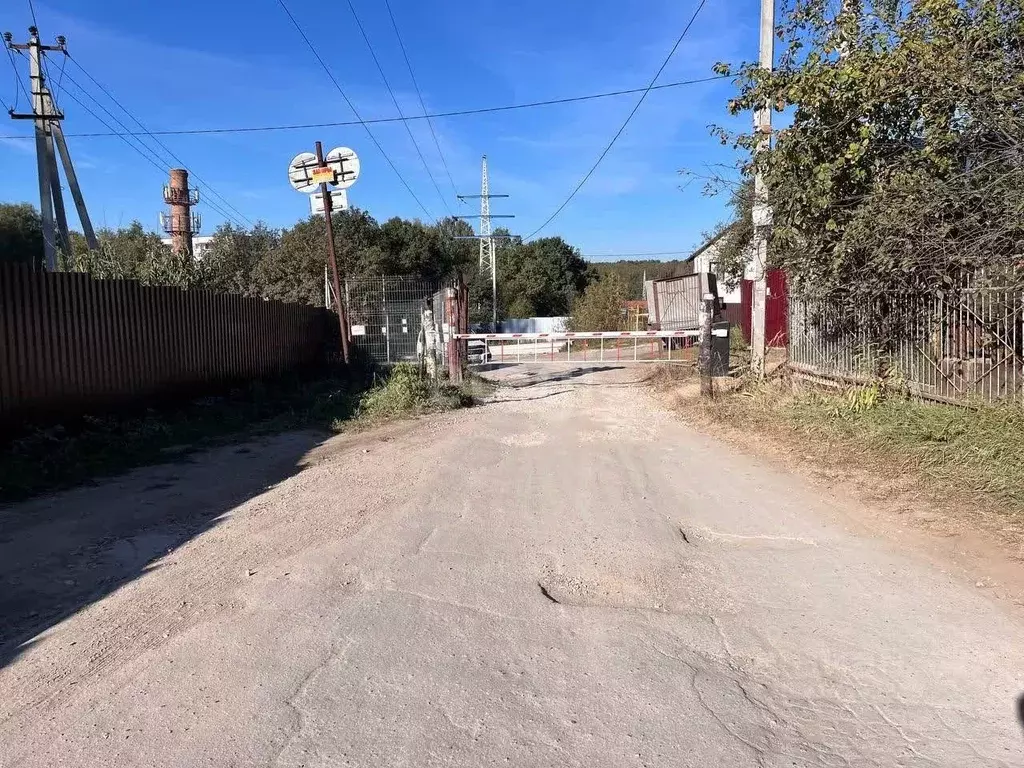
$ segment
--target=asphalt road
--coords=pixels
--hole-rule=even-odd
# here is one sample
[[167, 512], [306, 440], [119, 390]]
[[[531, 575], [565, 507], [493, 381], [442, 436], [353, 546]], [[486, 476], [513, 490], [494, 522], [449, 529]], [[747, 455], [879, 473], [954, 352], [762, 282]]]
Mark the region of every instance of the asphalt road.
[[1024, 645], [1021, 620], [939, 566], [890, 542], [854, 532], [839, 504], [801, 480], [693, 432], [630, 383], [632, 370], [503, 368], [498, 374], [509, 384], [486, 406], [318, 445], [316, 435], [290, 435], [212, 453], [194, 464], [157, 468], [3, 512], [0, 565], [8, 595], [2, 619], [41, 636], [0, 646], [0, 766], [758, 766], [1024, 766], [1024, 740], [1014, 704], [1024, 688]]

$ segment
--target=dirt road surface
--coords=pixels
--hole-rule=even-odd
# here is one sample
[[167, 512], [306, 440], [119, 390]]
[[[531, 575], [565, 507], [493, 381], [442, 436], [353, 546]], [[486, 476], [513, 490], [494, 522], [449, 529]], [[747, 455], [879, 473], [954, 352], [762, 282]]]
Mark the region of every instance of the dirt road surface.
[[515, 367], [497, 372], [510, 385], [478, 408], [328, 441], [304, 432], [218, 450], [189, 463], [146, 469], [110, 482], [3, 510], [0, 520], [0, 766], [588, 766], [948, 766], [1024, 766], [1024, 738], [1014, 710], [1024, 686], [1024, 628], [1016, 613], [922, 555], [855, 529], [843, 504], [807, 482], [691, 431], [633, 383], [633, 370]]

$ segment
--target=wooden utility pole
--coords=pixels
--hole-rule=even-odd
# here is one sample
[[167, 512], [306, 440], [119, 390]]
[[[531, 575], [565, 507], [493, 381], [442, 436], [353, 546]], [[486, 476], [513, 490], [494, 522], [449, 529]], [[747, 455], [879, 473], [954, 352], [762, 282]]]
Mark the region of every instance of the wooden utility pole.
[[[766, 267], [768, 260], [768, 239], [772, 216], [766, 185], [760, 166], [755, 169], [754, 197], [752, 213], [754, 232], [754, 253], [753, 257], [754, 275], [752, 292], [751, 347], [751, 373], [758, 378], [763, 378], [765, 374], [766, 332], [766, 308], [767, 292]], [[774, 0], [761, 0], [760, 27], [760, 49], [759, 62], [762, 69], [772, 71], [774, 55]], [[754, 126], [759, 138], [754, 159], [762, 159], [771, 146], [771, 105], [767, 99], [755, 113]]]
[[28, 51], [32, 102], [32, 113], [10, 113], [11, 119], [29, 119], [34, 120], [41, 215], [44, 244], [44, 261], [47, 270], [54, 271], [58, 268], [57, 257], [58, 248], [67, 255], [71, 255], [72, 247], [55, 156], [60, 156], [88, 246], [92, 250], [98, 249], [98, 244], [60, 125], [65, 116], [56, 107], [45, 81], [42, 59], [47, 51], [58, 51], [67, 56], [65, 37], [59, 35], [55, 46], [43, 45], [40, 40], [38, 29], [34, 26], [29, 28], [29, 41], [23, 44], [13, 43], [11, 32], [4, 33], [4, 43], [11, 51]]
[[[328, 256], [332, 274], [332, 281], [339, 322], [343, 359], [346, 365], [349, 363], [349, 345], [346, 313], [342, 299], [336, 256], [332, 217], [332, 208], [331, 193], [327, 182], [323, 180], [320, 184], [320, 192], [323, 197], [327, 236]], [[326, 167], [321, 142], [316, 140], [315, 147], [316, 159], [320, 167]]]

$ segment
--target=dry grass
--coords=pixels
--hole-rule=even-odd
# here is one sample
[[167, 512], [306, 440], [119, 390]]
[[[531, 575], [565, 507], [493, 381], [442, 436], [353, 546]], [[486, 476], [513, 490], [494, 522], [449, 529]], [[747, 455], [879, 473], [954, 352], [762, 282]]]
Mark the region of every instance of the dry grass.
[[693, 372], [682, 368], [655, 372], [650, 381], [662, 390], [671, 390], [679, 407], [688, 418], [712, 426], [726, 425], [737, 431], [767, 436], [827, 469], [845, 467], [877, 474], [879, 483], [919, 481], [922, 490], [937, 499], [956, 495], [959, 502], [975, 503], [1024, 519], [1024, 410], [1014, 407], [982, 407], [970, 409], [914, 402], [882, 386], [857, 388], [841, 392], [821, 391], [782, 377], [761, 385], [735, 380], [717, 380], [717, 397], [712, 401], [701, 401]]

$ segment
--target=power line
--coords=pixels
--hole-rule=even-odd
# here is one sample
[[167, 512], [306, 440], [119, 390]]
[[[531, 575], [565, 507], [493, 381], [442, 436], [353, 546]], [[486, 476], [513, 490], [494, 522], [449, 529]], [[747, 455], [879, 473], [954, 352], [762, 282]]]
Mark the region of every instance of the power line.
[[[20, 93], [24, 93], [30, 105], [32, 104], [32, 99], [21, 78], [12, 50], [5, 41], [4, 46], [6, 51], [14, 72], [16, 85], [15, 92], [15, 101], [14, 106], [9, 108], [10, 113], [16, 111], [20, 101]], [[18, 138], [35, 138], [33, 137], [23, 137], [19, 136]]]
[[[454, 117], [469, 116], [575, 103], [665, 89], [717, 81], [725, 79], [730, 76], [711, 76], [701, 78], [656, 85], [650, 88], [637, 88], [509, 105], [448, 111], [402, 117], [371, 118], [348, 121], [225, 128], [178, 129], [151, 131], [151, 136], [182, 135], [232, 134], [267, 132], [380, 124]], [[70, 137], [87, 138], [111, 136], [117, 134], [92, 132], [65, 134]], [[0, 138], [27, 139], [32, 137], [21, 135], [5, 135]]]
[[590, 169], [565, 200], [543, 224], [535, 230], [525, 239], [529, 240], [551, 223], [571, 201], [592, 175], [619, 138], [650, 92], [673, 56], [707, 1], [701, 0], [679, 37], [635, 105], [633, 109]]
[[[71, 59], [81, 72], [132, 120], [158, 145], [176, 162], [183, 167], [188, 167], [174, 152], [148, 130], [140, 120], [113, 96], [113, 94], [98, 81], [76, 60]], [[189, 169], [191, 175], [196, 181], [200, 185], [251, 226], [255, 224], [236, 208], [223, 196], [193, 170]], [[68, 79], [85, 93], [85, 89], [68, 75]], [[242, 224], [232, 216], [225, 216], [238, 225]], [[211, 203], [208, 198], [205, 203]]]
[[439, 142], [432, 120], [427, 115], [427, 111], [422, 94], [414, 73], [407, 51], [390, 4], [389, 0], [384, 0], [394, 31], [399, 42], [408, 71], [419, 100], [423, 114], [426, 119], [436, 147], [449, 180], [454, 194], [457, 198], [458, 194], [455, 184]]
[[378, 59], [371, 43], [351, 0], [348, 0], [347, 4], [381, 77], [395, 107], [421, 162], [429, 177], [443, 205], [451, 215], [452, 211], [440, 190], [435, 178], [426, 161], [420, 147], [402, 110], [391, 86]]
[[581, 257], [585, 259], [605, 259], [610, 258], [621, 259], [642, 257], [665, 256], [689, 256], [693, 251], [663, 251], [661, 252], [620, 253], [602, 254], [585, 254]]
[[[170, 165], [161, 165], [161, 161], [154, 160], [152, 149], [136, 139], [138, 146], [122, 134], [114, 134], [157, 169], [162, 174], [166, 174]], [[98, 121], [110, 130], [114, 130], [111, 125], [69, 90], [65, 89], [64, 93]], [[232, 216], [213, 203], [207, 201], [211, 208], [228, 220], [240, 224]], [[93, 99], [93, 103], [105, 111], [116, 122], [121, 122], [100, 104]], [[83, 92], [84, 98], [90, 98], [87, 93]]]
[[33, 25], [38, 29], [38, 24], [35, 10], [33, 0], [28, 0], [29, 9], [32, 17]]
[[354, 105], [341, 87], [331, 71], [310, 41], [283, 0], [278, 0], [278, 2], [303, 40], [332, 82], [370, 138], [396, 175], [419, 206], [430, 219], [434, 218], [420, 200], [395, 165], [367, 124], [360, 116]]

